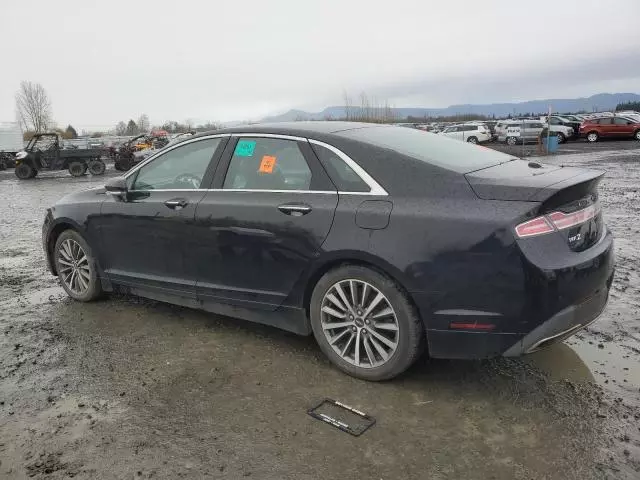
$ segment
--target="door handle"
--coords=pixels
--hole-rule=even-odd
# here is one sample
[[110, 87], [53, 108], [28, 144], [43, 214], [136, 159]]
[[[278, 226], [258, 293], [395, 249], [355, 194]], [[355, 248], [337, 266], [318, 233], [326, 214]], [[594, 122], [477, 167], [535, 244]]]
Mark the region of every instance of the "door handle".
[[305, 215], [311, 212], [312, 208], [305, 204], [284, 204], [277, 207], [282, 213], [293, 216], [300, 216]]
[[179, 210], [187, 206], [188, 205], [188, 201], [186, 199], [182, 198], [177, 198], [179, 199], [171, 199], [164, 202], [164, 203], [167, 207], [172, 209]]

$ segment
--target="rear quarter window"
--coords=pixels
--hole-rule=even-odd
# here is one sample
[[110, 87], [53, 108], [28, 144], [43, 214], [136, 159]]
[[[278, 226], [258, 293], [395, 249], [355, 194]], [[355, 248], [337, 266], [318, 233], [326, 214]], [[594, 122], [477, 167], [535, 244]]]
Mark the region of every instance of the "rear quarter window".
[[342, 131], [336, 134], [340, 136], [367, 143], [382, 148], [386, 148], [420, 161], [460, 173], [466, 173], [514, 160], [512, 156], [498, 152], [494, 150], [430, 133], [417, 130], [405, 129], [393, 126], [376, 126]]

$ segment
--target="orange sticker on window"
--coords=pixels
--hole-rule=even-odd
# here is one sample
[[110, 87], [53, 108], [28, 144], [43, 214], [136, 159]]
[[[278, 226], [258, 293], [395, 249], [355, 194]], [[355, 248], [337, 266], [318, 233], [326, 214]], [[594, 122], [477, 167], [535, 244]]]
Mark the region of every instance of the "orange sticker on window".
[[265, 173], [269, 174], [273, 173], [273, 169], [276, 163], [276, 158], [275, 156], [271, 156], [265, 155], [264, 157], [263, 155], [258, 171], [261, 173]]

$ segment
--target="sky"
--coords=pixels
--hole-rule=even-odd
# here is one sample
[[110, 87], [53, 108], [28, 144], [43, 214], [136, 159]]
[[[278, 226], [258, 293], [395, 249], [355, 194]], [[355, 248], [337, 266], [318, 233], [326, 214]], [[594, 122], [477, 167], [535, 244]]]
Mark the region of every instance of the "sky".
[[452, 104], [510, 102], [549, 98], [573, 98], [605, 92], [640, 92], [640, 0], [482, 0], [431, 1], [393, 0], [268, 0], [219, 1], [113, 0], [0, 0], [0, 18], [3, 26], [0, 41], [0, 122], [15, 119], [15, 94], [22, 79], [41, 83], [51, 97], [54, 120], [62, 127], [70, 123], [78, 129], [103, 130], [146, 112], [154, 125], [173, 120], [199, 123], [256, 119], [295, 108], [318, 112], [327, 106], [343, 104], [344, 92], [355, 98], [362, 92], [397, 107], [445, 107]]

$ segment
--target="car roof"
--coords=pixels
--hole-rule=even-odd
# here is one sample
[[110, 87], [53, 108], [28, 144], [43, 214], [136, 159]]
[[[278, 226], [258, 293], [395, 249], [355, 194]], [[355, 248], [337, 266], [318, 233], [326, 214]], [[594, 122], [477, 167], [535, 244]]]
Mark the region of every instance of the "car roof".
[[286, 122], [264, 123], [250, 124], [220, 129], [199, 134], [197, 136], [216, 134], [239, 133], [265, 133], [307, 137], [311, 137], [337, 133], [342, 131], [355, 129], [385, 126], [390, 128], [394, 125], [388, 125], [356, 122], [336, 121], [301, 121], [299, 122]]

